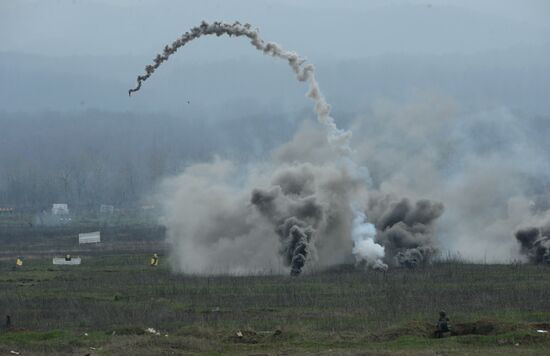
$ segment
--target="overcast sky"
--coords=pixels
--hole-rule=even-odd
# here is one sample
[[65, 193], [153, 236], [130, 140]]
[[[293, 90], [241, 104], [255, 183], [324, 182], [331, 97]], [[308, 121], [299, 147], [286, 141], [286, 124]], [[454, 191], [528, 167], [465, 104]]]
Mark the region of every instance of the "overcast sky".
[[0, 0], [0, 110], [55, 110], [96, 108], [104, 110], [157, 110], [175, 112], [194, 110], [216, 116], [229, 105], [238, 113], [269, 107], [294, 109], [310, 105], [303, 93], [304, 87], [297, 84], [285, 64], [258, 53], [246, 40], [209, 37], [191, 43], [148, 82], [138, 99], [128, 98], [127, 91], [144, 68], [162, 48], [202, 20], [216, 20], [248, 22], [259, 28], [263, 39], [280, 43], [286, 49], [296, 51], [315, 65], [324, 92], [336, 108], [352, 111], [367, 107], [378, 98], [406, 96], [411, 91], [430, 91], [461, 100], [464, 106], [488, 106], [501, 105], [537, 112], [546, 112], [548, 107], [550, 51], [550, 2], [546, 0], [300, 0], [221, 0], [183, 1], [165, 0]]
[[[354, 58], [389, 53], [433, 54], [449, 53], [473, 53], [486, 50], [509, 48], [515, 46], [549, 45], [550, 37], [550, 1], [544, 0], [519, 1], [493, 0], [369, 0], [307, 0], [297, 1], [285, 0], [273, 1], [241, 0], [237, 1], [217, 0], [186, 1], [130, 0], [0, 0], [0, 52], [21, 52], [54, 56], [93, 55], [130, 55], [151, 57], [161, 47], [204, 19], [249, 22], [259, 27], [264, 38], [281, 42], [289, 49], [297, 49], [311, 58]], [[215, 39], [209, 39], [193, 45], [195, 59], [237, 57], [255, 55], [245, 42], [238, 45]]]

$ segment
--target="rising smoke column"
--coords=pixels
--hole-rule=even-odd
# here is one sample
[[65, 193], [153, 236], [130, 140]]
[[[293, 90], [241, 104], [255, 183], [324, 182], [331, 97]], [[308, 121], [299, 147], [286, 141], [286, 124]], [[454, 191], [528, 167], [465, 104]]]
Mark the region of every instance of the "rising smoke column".
[[252, 193], [251, 202], [266, 219], [276, 226], [275, 231], [279, 237], [281, 245], [280, 251], [285, 265], [291, 267], [291, 275], [295, 276], [300, 274], [309, 256], [314, 253], [315, 246], [311, 243], [315, 230], [323, 219], [323, 208], [316, 200], [315, 196], [300, 197], [303, 188], [300, 184], [293, 186], [290, 195], [289, 190], [284, 188], [286, 184], [282, 181], [289, 181], [290, 174], [286, 172], [285, 176], [279, 177], [278, 182], [280, 184], [269, 190], [254, 189]]
[[282, 245], [281, 250], [284, 260], [284, 264], [291, 267], [291, 275], [295, 276], [301, 273], [308, 256], [311, 252], [312, 245], [310, 244], [314, 231], [313, 227], [294, 217], [291, 217], [287, 219], [278, 227], [277, 232], [281, 238]]
[[[353, 162], [350, 157], [351, 150], [349, 145], [352, 132], [339, 129], [330, 115], [330, 106], [325, 99], [315, 78], [314, 67], [296, 53], [285, 50], [276, 43], [266, 42], [260, 38], [257, 30], [253, 30], [249, 24], [215, 22], [211, 24], [203, 21], [200, 25], [192, 28], [170, 45], [165, 46], [163, 53], [157, 55], [151, 65], [146, 66], [144, 75], [138, 76], [136, 87], [129, 90], [129, 95], [139, 90], [144, 82], [166, 61], [180, 48], [192, 41], [206, 35], [246, 37], [250, 39], [250, 43], [259, 51], [287, 61], [295, 74], [298, 81], [309, 83], [309, 89], [306, 95], [313, 100], [318, 120], [327, 132], [327, 138], [332, 148], [336, 151], [343, 170], [348, 171], [350, 175], [360, 178], [364, 171]], [[313, 211], [322, 211], [322, 208], [316, 208], [315, 196], [293, 198], [290, 194], [281, 194], [281, 185], [270, 191], [253, 190], [251, 202], [274, 226], [282, 246], [281, 251], [285, 264], [291, 267], [291, 274], [296, 275], [300, 273], [309, 256], [314, 253], [314, 239], [316, 232], [316, 225], [320, 225], [323, 214], [316, 214], [317, 220], [313, 221], [307, 213]], [[363, 232], [372, 228], [358, 208], [351, 233], [353, 241], [358, 245], [353, 251], [356, 259], [365, 261], [372, 266], [385, 266], [380, 262], [385, 250], [374, 242], [374, 236]], [[350, 193], [345, 188], [341, 193], [346, 193], [348, 207], [362, 204], [356, 200], [360, 197]], [[273, 202], [283, 195], [286, 207], [283, 211], [277, 209], [277, 205]], [[345, 214], [333, 213], [332, 223], [339, 221]]]

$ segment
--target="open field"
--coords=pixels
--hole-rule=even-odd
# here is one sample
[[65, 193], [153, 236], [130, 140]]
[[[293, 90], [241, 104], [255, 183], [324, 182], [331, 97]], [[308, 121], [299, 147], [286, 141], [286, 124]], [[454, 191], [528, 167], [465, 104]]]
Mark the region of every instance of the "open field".
[[[26, 257], [50, 257], [56, 254], [63, 255], [67, 253], [75, 254], [134, 253], [148, 253], [153, 250], [164, 250], [164, 227], [154, 224], [155, 220], [150, 217], [144, 217], [134, 213], [122, 216], [116, 215], [108, 219], [88, 215], [82, 216], [73, 216], [70, 224], [54, 226], [39, 226], [33, 225], [33, 215], [17, 214], [0, 216], [0, 259], [10, 259], [19, 254]], [[102, 242], [100, 246], [90, 245], [79, 245], [77, 241], [79, 232], [101, 231]]]
[[[162, 246], [157, 229], [136, 231], [120, 227], [106, 239], [107, 251], [92, 247], [77, 251], [84, 260], [81, 266], [51, 266], [51, 256], [36, 253], [35, 247], [60, 253], [70, 247], [69, 234], [52, 233], [48, 241], [38, 232], [21, 235], [2, 251], [0, 262], [0, 322], [4, 325], [5, 315], [11, 315], [12, 330], [0, 330], [0, 355], [14, 350], [26, 354], [89, 354], [96, 355], [129, 354], [384, 354], [545, 354], [550, 348], [550, 336], [535, 329], [550, 330], [550, 268], [542, 266], [522, 265], [475, 265], [452, 262], [439, 263], [414, 270], [390, 269], [386, 274], [356, 270], [350, 266], [293, 278], [288, 276], [206, 277], [175, 275], [170, 272], [167, 257], [162, 256], [159, 268], [148, 267], [149, 249]], [[457, 335], [442, 339], [431, 338], [440, 309], [446, 310]], [[30, 255], [22, 269], [12, 270], [19, 245]], [[147, 333], [146, 328], [155, 328], [161, 335]], [[9, 234], [3, 232], [1, 237], [5, 242]], [[148, 235], [153, 241], [141, 243]], [[137, 249], [130, 249], [133, 240]]]

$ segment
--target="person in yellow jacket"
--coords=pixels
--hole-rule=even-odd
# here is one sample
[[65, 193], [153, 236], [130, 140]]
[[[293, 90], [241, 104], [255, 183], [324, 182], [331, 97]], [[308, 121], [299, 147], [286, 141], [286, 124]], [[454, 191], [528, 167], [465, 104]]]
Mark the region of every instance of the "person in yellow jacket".
[[21, 257], [17, 257], [15, 264], [15, 268], [19, 268], [23, 266], [23, 259]]
[[156, 252], [151, 259], [150, 262], [150, 266], [153, 267], [157, 267], [159, 264], [159, 258]]

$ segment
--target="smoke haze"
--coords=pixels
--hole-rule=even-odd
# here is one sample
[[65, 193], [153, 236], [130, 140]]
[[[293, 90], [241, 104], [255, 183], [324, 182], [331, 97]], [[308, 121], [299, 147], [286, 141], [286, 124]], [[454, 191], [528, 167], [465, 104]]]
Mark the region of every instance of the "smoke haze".
[[[371, 179], [367, 184], [354, 180], [341, 165], [335, 164], [337, 155], [328, 144], [320, 126], [308, 122], [296, 132], [294, 139], [273, 151], [270, 163], [235, 168], [238, 173], [230, 180], [240, 186], [242, 213], [233, 214], [237, 220], [250, 221], [239, 216], [255, 216], [263, 219], [248, 226], [247, 235], [253, 241], [251, 230], [263, 228], [262, 255], [271, 257], [269, 267], [286, 274], [278, 254], [280, 237], [274, 232], [274, 224], [268, 222], [250, 202], [252, 189], [259, 187], [268, 190], [280, 186], [279, 194], [288, 203], [303, 196], [323, 196], [315, 200], [326, 211], [315, 229], [315, 267], [324, 267], [345, 262], [361, 261], [353, 255], [353, 245], [349, 238], [356, 216], [346, 202], [345, 194], [357, 195], [365, 204], [362, 210], [377, 229], [363, 233], [374, 235], [385, 249], [384, 262], [392, 266], [421, 262], [437, 252], [458, 254], [470, 261], [508, 263], [514, 260], [528, 260], [526, 249], [514, 237], [516, 231], [536, 226], [536, 238], [529, 243], [545, 236], [543, 227], [549, 220], [549, 199], [544, 185], [549, 176], [541, 145], [532, 133], [532, 128], [507, 109], [499, 108], [485, 112], [470, 113], [462, 111], [449, 98], [423, 93], [412, 98], [404, 105], [391, 102], [381, 102], [368, 114], [357, 118], [353, 126], [354, 136], [352, 143], [355, 161], [370, 167]], [[332, 195], [328, 188], [342, 197], [341, 201], [326, 200]], [[243, 168], [253, 166], [254, 172], [245, 174]], [[173, 219], [177, 220], [176, 208], [170, 208]], [[174, 231], [173, 239], [187, 234]], [[256, 171], [262, 165], [264, 170]]]
[[232, 162], [220, 160], [191, 166], [182, 174], [169, 179], [163, 184], [159, 198], [165, 208], [165, 220], [169, 241], [173, 247], [175, 269], [180, 271], [203, 274], [220, 273], [246, 274], [251, 273], [287, 273], [289, 267], [292, 274], [299, 274], [303, 268], [320, 268], [353, 261], [351, 235], [353, 212], [349, 203], [358, 197], [366, 198], [364, 184], [343, 167], [335, 163], [319, 165], [308, 162], [288, 162], [275, 160], [271, 163], [237, 166]]
[[[262, 172], [262, 181], [248, 186], [237, 200], [241, 202], [241, 213], [234, 218], [251, 221], [258, 212], [270, 224], [262, 229], [275, 232], [281, 245], [278, 250], [293, 275], [299, 274], [309, 258], [321, 267], [349, 260], [353, 254], [357, 263], [384, 270], [387, 263], [400, 266], [413, 267], [428, 262], [438, 251], [436, 239], [436, 223], [446, 208], [449, 213], [443, 217], [442, 226], [438, 231], [451, 249], [462, 253], [468, 258], [500, 261], [519, 257], [519, 249], [510, 238], [510, 233], [534, 213], [525, 207], [533, 180], [540, 179], [541, 175], [530, 176], [531, 181], [525, 181], [527, 171], [544, 167], [543, 161], [529, 163], [527, 168], [522, 157], [531, 150], [526, 133], [511, 113], [504, 111], [470, 117], [459, 112], [451, 100], [435, 97], [419, 98], [402, 112], [397, 111], [392, 103], [382, 101], [372, 114], [373, 120], [364, 119], [354, 131], [359, 131], [362, 139], [355, 153], [349, 147], [350, 133], [338, 129], [329, 114], [330, 109], [319, 89], [312, 66], [293, 52], [288, 52], [272, 42], [265, 43], [249, 25], [203, 22], [165, 49], [138, 79], [138, 86], [130, 92], [139, 90], [142, 83], [179, 48], [195, 38], [208, 34], [246, 36], [257, 49], [288, 61], [299, 81], [308, 81], [310, 85], [308, 96], [313, 99], [319, 121], [327, 131], [329, 146], [319, 140], [312, 146], [313, 138], [299, 133], [292, 142], [276, 151], [273, 158], [286, 157], [280, 164], [301, 165], [286, 167], [294, 171], [275, 171], [274, 166]], [[229, 241], [247, 236], [247, 246], [256, 246], [254, 234], [249, 227], [237, 229], [239, 236], [228, 236]], [[172, 240], [187, 239], [188, 232], [176, 232], [168, 225]], [[331, 245], [334, 258], [323, 257], [323, 245]], [[328, 186], [323, 180], [328, 174], [347, 178], [333, 181]], [[350, 236], [354, 246], [349, 249], [349, 242], [339, 245], [342, 236]], [[375, 180], [371, 181], [366, 166], [376, 167]], [[246, 205], [246, 193], [250, 190], [252, 194], [250, 201], [256, 210]], [[216, 237], [211, 236], [203, 240], [219, 243]], [[366, 192], [369, 182], [372, 195], [368, 200]], [[454, 166], [448, 165], [445, 158], [452, 158]], [[212, 219], [193, 218], [215, 224]], [[259, 221], [253, 221], [254, 229], [261, 225]], [[366, 220], [369, 215], [376, 229]], [[272, 252], [269, 261], [277, 261]], [[220, 219], [226, 224], [234, 225], [226, 219]], [[186, 211], [177, 207], [171, 206], [176, 211]], [[212, 231], [224, 230], [222, 225]], [[503, 142], [515, 142], [506, 147]], [[252, 258], [237, 258], [245, 262]], [[269, 189], [256, 187], [271, 185]], [[205, 273], [200, 269], [191, 272]], [[310, 152], [322, 152], [316, 156]]]
[[[378, 192], [416, 200], [427, 199], [444, 204], [444, 212], [435, 224], [430, 221], [427, 238], [436, 235], [444, 250], [459, 254], [472, 261], [505, 262], [521, 258], [518, 244], [513, 237], [516, 230], [532, 221], [539, 221], [548, 211], [548, 197], [545, 186], [550, 175], [550, 171], [544, 159], [544, 148], [536, 139], [531, 127], [509, 110], [501, 107], [481, 112], [464, 112], [458, 105], [448, 98], [426, 93], [419, 93], [403, 106], [387, 101], [378, 103], [369, 116], [358, 119], [354, 132], [363, 137], [356, 151], [363, 157], [358, 161], [366, 163], [370, 167], [374, 188]], [[440, 209], [433, 205], [426, 211], [436, 215]]]
[[[0, 142], [0, 199], [3, 205], [30, 212], [42, 211], [54, 202], [67, 202], [73, 208], [94, 211], [104, 203], [131, 210], [142, 205], [156, 188], [175, 255], [174, 266], [180, 271], [199, 273], [297, 273], [354, 261], [360, 267], [384, 269], [384, 265], [413, 267], [450, 252], [476, 262], [543, 261], [550, 206], [549, 167], [549, 90], [548, 3], [532, 0], [513, 5], [496, 1], [480, 2], [446, 1], [429, 7], [423, 2], [337, 2], [330, 0], [318, 3], [236, 1], [231, 3], [127, 2], [119, 6], [96, 0], [89, 3], [62, 1], [55, 5], [33, 0], [0, 4], [0, 78], [0, 121], [4, 134]], [[329, 106], [308, 78], [310, 65], [297, 55], [265, 42], [257, 42], [271, 56], [259, 56], [249, 42], [255, 30], [239, 25], [238, 31], [252, 35], [239, 39], [211, 36], [186, 47], [183, 55], [163, 65], [134, 98], [124, 96], [129, 81], [162, 43], [201, 17], [237, 18], [246, 12], [248, 20], [261, 25], [263, 34], [305, 54], [316, 64], [315, 73], [333, 107], [339, 128], [334, 127], [332, 145]], [[310, 93], [325, 126], [311, 121], [302, 86], [294, 78], [310, 84]], [[213, 35], [223, 27], [233, 32], [233, 25], [211, 24], [205, 30]], [[272, 60], [277, 52], [285, 61]], [[149, 21], [156, 15], [164, 21]]]
[[[278, 252], [282, 255], [284, 264], [290, 268], [290, 274], [295, 276], [301, 273], [307, 260], [317, 260], [316, 245], [332, 244], [341, 236], [350, 236], [356, 246], [354, 253], [358, 260], [365, 260], [367, 264], [385, 269], [386, 265], [382, 263], [383, 247], [376, 244], [373, 236], [363, 232], [371, 229], [362, 211], [351, 208], [361, 204], [365, 197], [353, 193], [357, 186], [363, 185], [369, 180], [366, 168], [357, 166], [349, 156], [352, 152], [349, 146], [351, 132], [339, 129], [330, 115], [330, 107], [323, 95], [316, 80], [314, 67], [296, 53], [287, 51], [274, 42], [265, 42], [250, 24], [214, 22], [210, 24], [204, 21], [198, 26], [194, 27], [170, 45], [165, 46], [163, 53], [156, 56], [153, 64], [146, 66], [144, 75], [138, 76], [136, 88], [128, 90], [129, 95], [139, 90], [144, 82], [172, 55], [179, 49], [195, 39], [208, 35], [244, 36], [250, 39], [250, 43], [259, 51], [287, 61], [298, 81], [309, 83], [308, 97], [313, 100], [318, 121], [326, 130], [326, 138], [331, 150], [335, 150], [335, 166], [329, 168], [325, 166], [312, 167], [300, 166], [297, 170], [271, 173], [274, 178], [274, 187], [269, 190], [253, 188], [251, 202], [269, 222], [279, 238], [281, 245]], [[173, 235], [173, 228], [168, 224], [168, 230], [174, 240], [187, 239], [186, 233]], [[230, 241], [241, 237], [216, 235], [212, 238], [218, 243], [217, 239], [226, 238]], [[241, 273], [241, 268], [234, 272], [229, 266], [219, 271], [234, 273]], [[349, 228], [353, 213], [356, 217], [353, 230]], [[199, 216], [197, 220], [206, 220], [213, 224], [218, 223]], [[250, 233], [245, 233], [253, 239], [261, 238]], [[326, 164], [328, 156], [321, 159], [321, 164]], [[324, 179], [329, 176], [336, 176], [328, 180], [329, 185]], [[315, 186], [315, 180], [320, 180], [320, 186]], [[176, 259], [186, 259], [176, 253]], [[326, 263], [325, 258], [321, 258], [321, 265]], [[236, 218], [244, 219], [244, 215]], [[206, 272], [199, 269], [198, 273]], [[174, 208], [178, 210], [179, 204]]]

